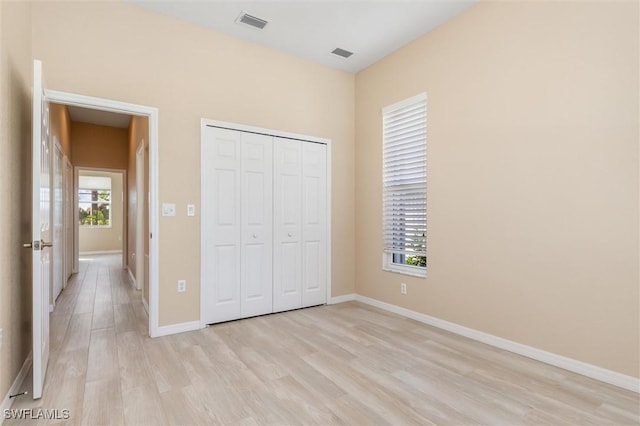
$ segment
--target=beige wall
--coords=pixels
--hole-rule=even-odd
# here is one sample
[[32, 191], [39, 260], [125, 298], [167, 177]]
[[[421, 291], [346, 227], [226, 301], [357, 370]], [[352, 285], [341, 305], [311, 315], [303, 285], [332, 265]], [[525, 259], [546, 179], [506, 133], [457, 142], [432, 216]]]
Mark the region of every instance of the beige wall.
[[[186, 204], [200, 202], [200, 121], [203, 117], [330, 138], [333, 144], [332, 276], [334, 296], [354, 292], [354, 76], [172, 19], [125, 3], [101, 2], [52, 2], [33, 3], [33, 55], [43, 61], [48, 86], [53, 89], [159, 107], [159, 132], [160, 202], [176, 202], [179, 216], [170, 218], [160, 217], [159, 227], [160, 255], [160, 325], [167, 325], [199, 319], [200, 217], [186, 218]], [[187, 292], [178, 294], [175, 283], [180, 279], [187, 279]]]
[[[137, 203], [140, 196], [145, 204], [145, 211], [148, 212], [147, 199], [147, 191], [143, 194], [137, 194], [136, 184], [138, 172], [136, 168], [136, 160], [137, 148], [142, 144], [148, 148], [148, 117], [143, 117], [133, 116], [128, 131], [128, 136], [129, 140], [127, 184], [128, 190], [128, 251], [127, 255], [129, 271], [136, 277], [136, 263], [140, 258], [143, 262], [146, 254], [148, 254], [148, 239], [145, 239], [145, 253], [136, 253], [136, 239]], [[145, 228], [142, 235], [148, 235], [148, 214], [145, 214]], [[148, 302], [148, 287], [143, 283], [143, 295]], [[148, 188], [148, 173], [142, 172], [145, 176], [145, 188]], [[144, 161], [148, 166], [148, 149], [145, 149], [146, 157]]]
[[[77, 122], [71, 122], [71, 148], [72, 154], [71, 161], [74, 166], [79, 167], [104, 168], [126, 170], [128, 166], [128, 130], [125, 128], [120, 128]], [[47, 79], [47, 85], [52, 88], [53, 86], [48, 83], [49, 79], [45, 65], [43, 64], [44, 71]]]
[[68, 108], [66, 105], [55, 104], [51, 103], [50, 106], [50, 133], [52, 142], [57, 141], [60, 145], [63, 153], [71, 162], [71, 123]]
[[123, 177], [121, 173], [109, 173], [93, 171], [88, 171], [80, 170], [79, 176], [103, 176], [111, 178], [111, 198], [110, 219], [111, 227], [79, 227], [79, 250], [80, 254], [90, 252], [98, 252], [121, 251], [123, 248], [123, 224], [124, 220], [123, 211]]
[[3, 331], [3, 344], [0, 353], [0, 399], [4, 398], [31, 349], [31, 251], [22, 248], [22, 243], [30, 240], [31, 236], [31, 176], [31, 96], [32, 76], [30, 11], [31, 7], [29, 3], [0, 1], [0, 206], [4, 207], [0, 219], [0, 327]]
[[[639, 373], [639, 343], [638, 114], [638, 2], [483, 2], [356, 76], [356, 195], [357, 293], [545, 350], [637, 377]], [[381, 107], [425, 91], [428, 95], [428, 276], [426, 280], [381, 271]], [[408, 297], [399, 294], [400, 281], [408, 283]]]

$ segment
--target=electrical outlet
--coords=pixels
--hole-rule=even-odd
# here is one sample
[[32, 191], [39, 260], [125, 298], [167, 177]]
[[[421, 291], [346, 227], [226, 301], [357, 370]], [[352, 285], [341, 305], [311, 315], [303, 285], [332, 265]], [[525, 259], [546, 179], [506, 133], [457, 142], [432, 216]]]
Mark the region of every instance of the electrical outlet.
[[407, 293], [407, 287], [406, 283], [401, 283], [400, 288], [400, 293], [406, 295]]
[[178, 280], [177, 285], [177, 291], [180, 292], [185, 292], [186, 290], [186, 280]]

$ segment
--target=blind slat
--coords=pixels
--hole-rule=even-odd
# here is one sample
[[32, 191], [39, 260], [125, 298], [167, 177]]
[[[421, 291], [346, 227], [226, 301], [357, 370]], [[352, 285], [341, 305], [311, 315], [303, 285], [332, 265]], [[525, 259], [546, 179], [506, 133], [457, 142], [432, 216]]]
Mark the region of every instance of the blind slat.
[[403, 104], [398, 108], [384, 109], [383, 114], [383, 228], [384, 252], [395, 253], [417, 256], [426, 256], [426, 224], [427, 220], [426, 209], [426, 99], [423, 98], [408, 104]]

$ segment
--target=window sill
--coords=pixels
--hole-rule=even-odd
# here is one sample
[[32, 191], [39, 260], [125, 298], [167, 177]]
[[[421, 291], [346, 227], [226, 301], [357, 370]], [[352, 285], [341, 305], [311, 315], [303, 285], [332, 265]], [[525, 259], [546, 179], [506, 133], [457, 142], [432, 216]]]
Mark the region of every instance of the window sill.
[[383, 266], [383, 270], [388, 272], [397, 273], [410, 276], [422, 278], [426, 278], [426, 268], [422, 268], [410, 266], [396, 265], [388, 265], [384, 267]]

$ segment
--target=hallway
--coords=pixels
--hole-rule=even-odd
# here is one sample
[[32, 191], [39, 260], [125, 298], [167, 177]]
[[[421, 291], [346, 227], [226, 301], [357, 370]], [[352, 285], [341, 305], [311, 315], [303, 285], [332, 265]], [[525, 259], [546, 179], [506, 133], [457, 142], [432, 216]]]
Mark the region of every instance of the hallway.
[[[42, 399], [35, 401], [30, 398], [31, 375], [27, 376], [22, 390], [28, 390], [29, 394], [21, 397], [13, 404], [13, 409], [28, 408], [69, 409], [71, 424], [124, 424], [125, 413], [131, 424], [147, 422], [162, 415], [157, 387], [148, 385], [153, 381], [149, 364], [143, 350], [145, 340], [153, 346], [147, 332], [148, 322], [147, 315], [141, 301], [140, 291], [135, 290], [126, 271], [121, 268], [121, 254], [80, 257], [80, 272], [72, 277], [58, 299], [50, 323], [51, 350], [46, 380]], [[8, 421], [4, 424], [30, 424], [25, 421]], [[34, 419], [33, 423], [42, 424]], [[145, 416], [139, 419], [138, 414]]]

